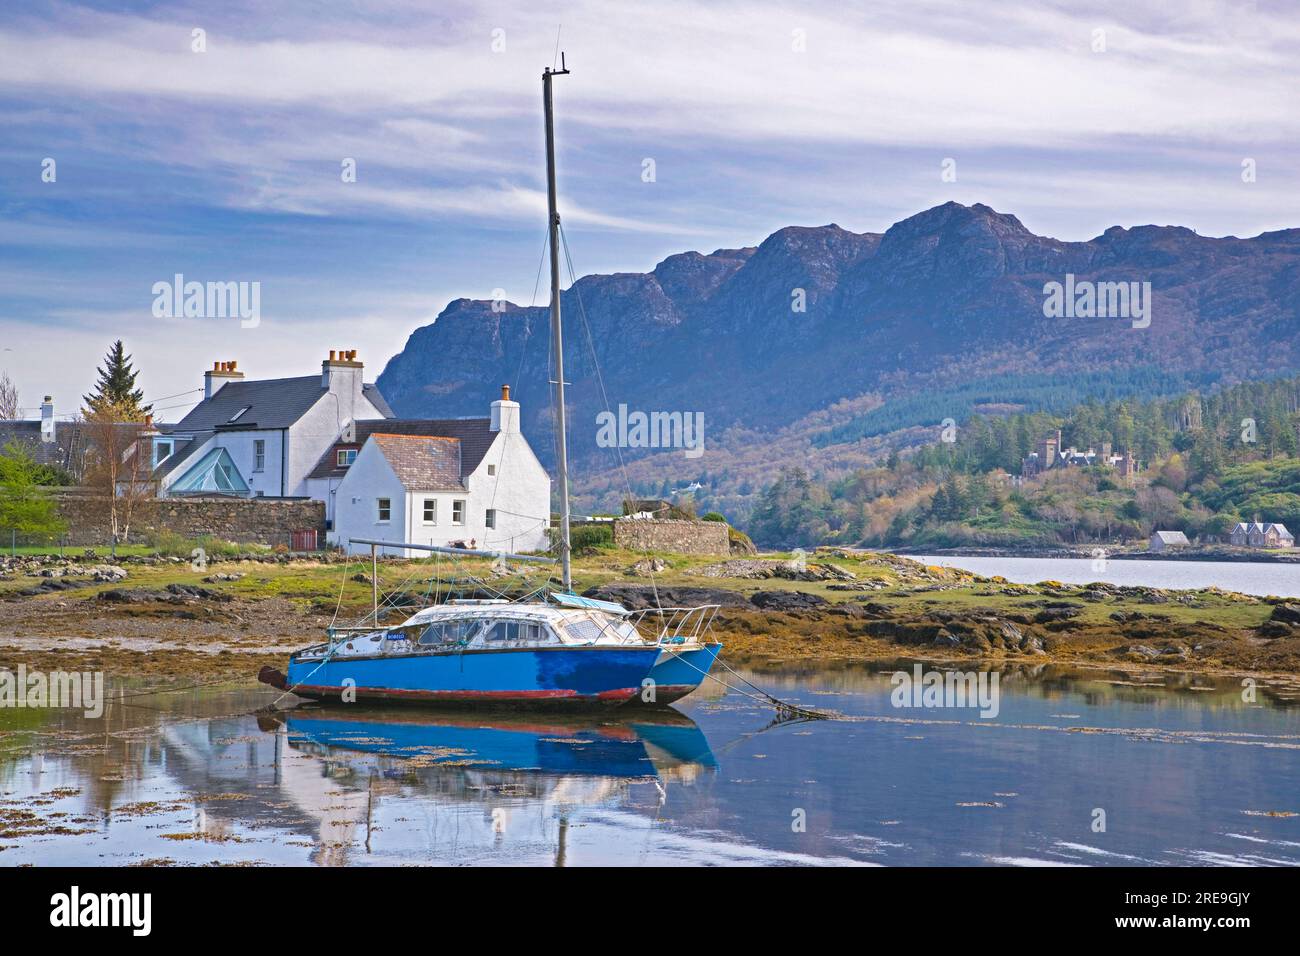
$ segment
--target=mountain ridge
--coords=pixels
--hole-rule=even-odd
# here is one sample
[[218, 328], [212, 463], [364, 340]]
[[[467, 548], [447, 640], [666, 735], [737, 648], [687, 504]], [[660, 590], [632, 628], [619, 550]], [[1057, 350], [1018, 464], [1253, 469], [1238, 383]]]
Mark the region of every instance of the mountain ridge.
[[[610, 404], [648, 411], [702, 411], [707, 421], [706, 442], [736, 428], [762, 436], [834, 406], [873, 396], [904, 411], [923, 398], [938, 409], [953, 390], [988, 382], [986, 401], [1033, 405], [1044, 385], [1089, 376], [1141, 394], [1148, 388], [1202, 387], [1285, 374], [1300, 358], [1300, 229], [1279, 230], [1251, 238], [1201, 236], [1183, 226], [1112, 227], [1090, 240], [1068, 241], [1036, 235], [1012, 214], [949, 202], [905, 218], [881, 233], [853, 233], [836, 225], [783, 227], [755, 246], [670, 254], [649, 271], [582, 276], [564, 293], [572, 452], [575, 463], [596, 472], [614, 465], [613, 452], [596, 447], [595, 415], [606, 406], [592, 357], [593, 346]], [[457, 298], [431, 324], [416, 330], [379, 376], [378, 384], [399, 415], [479, 414], [503, 382], [511, 382], [524, 405], [524, 427], [546, 462], [551, 463], [547, 309]], [[1060, 320], [1043, 316], [1043, 286], [1068, 274], [1087, 281], [1151, 282], [1154, 306], [1151, 328], [1138, 329], [1122, 318]], [[899, 427], [928, 425], [969, 412], [961, 399], [947, 415], [919, 414]], [[869, 435], [850, 426], [831, 437], [832, 443], [861, 441]], [[664, 462], [670, 474], [702, 467], [677, 455]]]

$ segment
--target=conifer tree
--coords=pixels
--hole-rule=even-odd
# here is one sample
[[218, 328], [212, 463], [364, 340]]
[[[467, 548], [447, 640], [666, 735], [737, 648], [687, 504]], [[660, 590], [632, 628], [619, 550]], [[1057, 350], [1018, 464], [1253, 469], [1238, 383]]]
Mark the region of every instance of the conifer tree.
[[122, 341], [117, 339], [107, 354], [104, 364], [98, 371], [99, 376], [94, 392], [84, 397], [87, 416], [108, 407], [113, 407], [130, 416], [128, 420], [138, 420], [151, 411], [151, 406], [142, 406], [143, 391], [135, 387], [138, 371], [132, 367], [131, 356], [126, 353]]

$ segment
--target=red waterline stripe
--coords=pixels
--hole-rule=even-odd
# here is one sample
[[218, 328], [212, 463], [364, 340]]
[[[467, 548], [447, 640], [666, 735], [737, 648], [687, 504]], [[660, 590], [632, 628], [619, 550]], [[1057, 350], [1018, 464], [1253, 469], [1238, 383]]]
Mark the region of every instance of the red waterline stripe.
[[[361, 696], [398, 699], [452, 701], [493, 700], [501, 701], [522, 700], [589, 700], [612, 701], [628, 700], [639, 692], [637, 688], [626, 688], [603, 691], [593, 695], [583, 695], [573, 690], [563, 689], [554, 690], [482, 691], [434, 691], [370, 687], [346, 688]], [[345, 688], [325, 685], [298, 685], [292, 687], [293, 692], [301, 691], [308, 695], [341, 696]]]

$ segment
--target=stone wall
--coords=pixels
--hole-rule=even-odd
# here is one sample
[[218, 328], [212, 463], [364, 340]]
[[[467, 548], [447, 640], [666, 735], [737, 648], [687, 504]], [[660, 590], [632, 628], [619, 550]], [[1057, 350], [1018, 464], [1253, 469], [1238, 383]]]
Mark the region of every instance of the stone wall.
[[619, 547], [637, 551], [668, 552], [693, 555], [725, 556], [729, 554], [728, 525], [718, 521], [665, 520], [634, 520], [622, 519], [613, 522], [614, 543]]
[[[292, 532], [315, 529], [321, 546], [325, 543], [325, 502], [307, 499], [170, 498], [139, 502], [130, 530], [130, 541], [143, 542], [151, 531], [167, 531], [188, 539], [208, 536], [232, 542], [290, 546]], [[78, 546], [108, 545], [110, 539], [107, 499], [90, 495], [70, 494], [57, 496], [60, 515], [68, 525], [66, 544]]]

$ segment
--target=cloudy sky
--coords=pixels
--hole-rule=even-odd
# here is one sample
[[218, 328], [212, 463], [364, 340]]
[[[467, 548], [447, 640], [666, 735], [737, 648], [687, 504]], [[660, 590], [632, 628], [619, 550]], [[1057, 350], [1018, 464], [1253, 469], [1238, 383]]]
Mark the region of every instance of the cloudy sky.
[[[671, 252], [756, 244], [781, 225], [837, 223], [855, 231], [880, 231], [901, 218], [950, 199], [1014, 213], [1036, 233], [1085, 240], [1113, 225], [1182, 224], [1206, 234], [1247, 236], [1300, 224], [1297, 87], [1300, 11], [1286, 2], [1039, 2], [951, 0], [880, 2], [465, 2], [422, 0], [27, 3], [6, 4], [0, 30], [0, 368], [18, 382], [25, 407], [51, 392], [61, 413], [74, 411], [111, 339], [123, 337], [142, 371], [141, 384], [166, 421], [181, 417], [213, 360], [235, 359], [254, 377], [311, 373], [329, 348], [357, 348], [374, 376], [410, 333], [460, 295], [532, 303], [546, 226], [539, 74], [563, 48], [572, 74], [556, 81], [561, 204], [578, 272], [645, 271]], [[230, 318], [156, 318], [153, 285], [180, 273], [187, 281], [260, 282], [261, 323], [251, 329]], [[344, 160], [355, 160], [356, 182], [344, 182]], [[942, 178], [945, 159], [955, 160], [956, 182]], [[1255, 182], [1242, 182], [1245, 159], [1254, 160]]]

